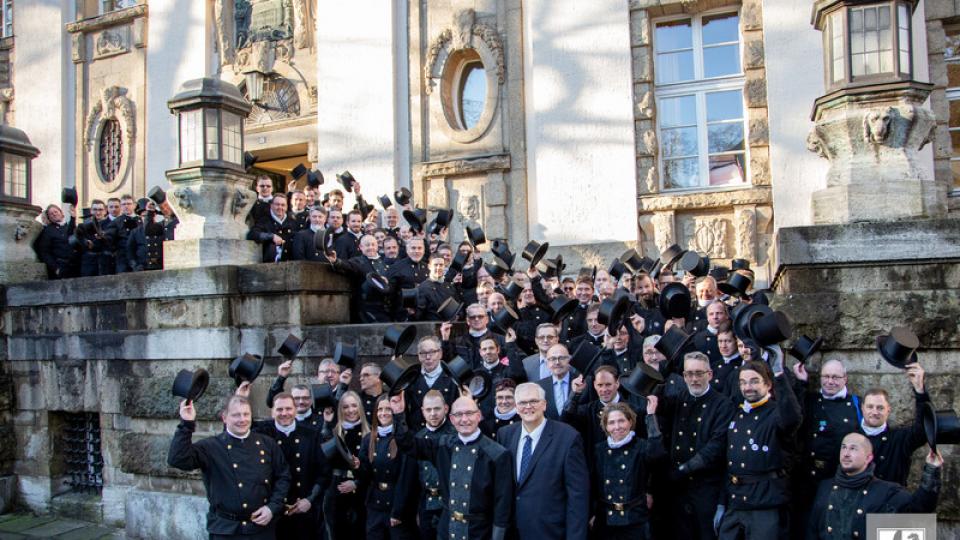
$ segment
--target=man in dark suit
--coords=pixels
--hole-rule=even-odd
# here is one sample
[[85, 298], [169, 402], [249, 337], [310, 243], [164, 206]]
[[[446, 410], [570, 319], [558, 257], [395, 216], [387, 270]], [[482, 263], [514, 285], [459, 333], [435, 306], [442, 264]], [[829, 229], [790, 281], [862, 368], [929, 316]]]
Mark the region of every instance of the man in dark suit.
[[292, 252], [291, 248], [295, 229], [295, 223], [289, 217], [287, 213], [287, 200], [283, 197], [274, 197], [271, 203], [266, 216], [257, 221], [248, 234], [248, 239], [262, 244], [262, 262], [278, 262], [290, 260]]
[[546, 395], [541, 386], [531, 383], [518, 385], [515, 395], [517, 406], [522, 422], [499, 429], [497, 439], [513, 456], [516, 484], [514, 514], [516, 518], [511, 529], [511, 536], [520, 540], [584, 540], [587, 536], [589, 480], [582, 440], [576, 430], [563, 423], [546, 419], [544, 415], [547, 405]]
[[547, 352], [554, 345], [558, 343], [559, 337], [559, 329], [551, 323], [541, 323], [536, 327], [535, 337], [538, 353], [527, 357], [515, 368], [511, 369], [511, 377], [518, 381], [535, 382], [550, 376], [550, 370], [547, 361]]
[[292, 255], [293, 260], [301, 260], [325, 262], [327, 259], [323, 253], [315, 247], [315, 233], [325, 226], [326, 214], [321, 207], [315, 207], [309, 210], [309, 225], [295, 234], [293, 242]]
[[336, 237], [334, 241], [333, 248], [339, 259], [346, 260], [361, 254], [360, 243], [361, 236], [363, 235], [362, 226], [362, 217], [359, 211], [354, 210], [348, 213], [345, 220], [346, 224], [344, 233]]
[[551, 372], [550, 376], [539, 380], [537, 384], [543, 388], [547, 397], [546, 412], [546, 417], [552, 420], [559, 420], [567, 402], [573, 396], [572, 383], [575, 376], [572, 372], [570, 364], [571, 357], [566, 347], [560, 343], [549, 348], [547, 355], [547, 363]]

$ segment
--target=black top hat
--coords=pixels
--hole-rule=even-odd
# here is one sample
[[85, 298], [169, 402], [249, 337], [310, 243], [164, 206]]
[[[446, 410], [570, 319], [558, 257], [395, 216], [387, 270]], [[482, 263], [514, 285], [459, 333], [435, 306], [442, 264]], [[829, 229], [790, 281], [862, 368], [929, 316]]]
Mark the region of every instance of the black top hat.
[[322, 384], [315, 384], [311, 385], [311, 390], [313, 401], [313, 408], [314, 412], [321, 414], [326, 407], [336, 407], [337, 403], [335, 396], [335, 390], [330, 384], [324, 383]]
[[307, 173], [307, 182], [308, 186], [316, 188], [324, 183], [324, 177], [321, 171], [316, 170], [312, 170]]
[[515, 261], [515, 255], [510, 251], [508, 243], [506, 241], [498, 240], [494, 240], [491, 248], [491, 252], [504, 263], [508, 269], [512, 268]]
[[415, 382], [419, 376], [420, 363], [416, 360], [399, 356], [384, 365], [380, 375], [381, 380], [387, 388], [389, 395], [395, 396], [401, 393]]
[[749, 322], [749, 331], [752, 338], [757, 341], [760, 346], [765, 347], [779, 343], [789, 338], [792, 332], [792, 325], [786, 314], [780, 311], [775, 311], [772, 313], [766, 314], [751, 318]]
[[292, 177], [296, 180], [298, 180], [306, 174], [308, 170], [304, 164], [300, 163], [293, 168], [290, 173]]
[[454, 321], [459, 315], [462, 305], [459, 301], [458, 303], [455, 298], [449, 297], [440, 304], [436, 311], [443, 321]]
[[607, 326], [609, 334], [613, 335], [618, 332], [624, 321], [625, 316], [630, 307], [630, 300], [626, 296], [622, 296], [616, 299], [608, 298], [600, 303], [597, 316], [598, 323]]
[[391, 291], [391, 285], [388, 279], [375, 271], [366, 274], [363, 286], [366, 291], [375, 291], [385, 295], [389, 294]]
[[486, 238], [483, 229], [479, 226], [474, 227], [470, 226], [466, 226], [466, 235], [470, 243], [475, 247], [482, 244], [486, 243]]
[[546, 258], [542, 259], [538, 265], [538, 269], [546, 278], [559, 277], [566, 265], [563, 263], [562, 256], [558, 254], [556, 258], [552, 259]]
[[64, 187], [61, 192], [61, 202], [65, 204], [76, 206], [78, 202], [78, 197], [76, 189], [72, 187]]
[[750, 296], [752, 303], [756, 304], [769, 305], [769, 295], [771, 291], [768, 289], [761, 289], [763, 290], [754, 291]]
[[748, 260], [739, 258], [731, 260], [731, 268], [733, 271], [740, 270], [750, 270], [750, 264]]
[[622, 254], [619, 258], [619, 262], [631, 273], [637, 273], [644, 270], [644, 258], [638, 253], [636, 249], [629, 249]]
[[452, 258], [451, 263], [449, 269], [448, 275], [452, 277], [459, 273], [461, 273], [467, 260], [468, 256], [467, 254], [463, 252], [457, 251], [456, 255]]
[[202, 396], [206, 389], [209, 383], [209, 374], [205, 369], [200, 368], [192, 372], [186, 369], [180, 370], [175, 379], [172, 388], [172, 395], [182, 397], [191, 402], [196, 400]]
[[166, 195], [164, 190], [158, 186], [154, 186], [148, 193], [148, 198], [154, 201], [158, 205], [163, 204], [166, 200]]
[[87, 207], [81, 209], [81, 219], [85, 221], [90, 220], [93, 216], [91, 208]]
[[752, 338], [750, 324], [754, 318], [774, 313], [772, 309], [765, 305], [759, 304], [741, 304], [733, 310], [732, 316], [733, 326], [735, 335], [742, 340], [746, 338]]
[[928, 443], [932, 450], [936, 451], [936, 444], [960, 444], [960, 421], [955, 411], [949, 409], [945, 410], [935, 411], [931, 402], [923, 402], [921, 411], [925, 435]]
[[608, 272], [615, 282], [617, 282], [621, 279], [622, 275], [628, 271], [627, 267], [618, 259], [614, 259], [608, 269]]
[[492, 319], [493, 324], [492, 331], [501, 334], [506, 334], [507, 332], [520, 318], [517, 312], [513, 310], [510, 306], [504, 305], [499, 311], [493, 314]]
[[392, 206], [393, 203], [387, 195], [381, 195], [377, 197], [383, 209], [386, 209]]
[[666, 249], [661, 255], [660, 260], [662, 267], [669, 267], [682, 257], [685, 251], [677, 244], [673, 244]]
[[504, 262], [500, 258], [495, 256], [493, 263], [484, 263], [484, 267], [489, 275], [496, 281], [499, 282], [506, 273], [510, 270]]
[[325, 254], [333, 251], [333, 236], [327, 228], [322, 227], [316, 231], [314, 235], [314, 249]]
[[399, 206], [405, 206], [411, 202], [413, 196], [411, 191], [407, 188], [404, 187], [399, 189], [394, 192], [394, 199]]
[[639, 397], [645, 397], [651, 394], [656, 386], [664, 382], [664, 377], [660, 372], [644, 362], [640, 362], [620, 384], [628, 392]]
[[256, 164], [259, 159], [259, 157], [250, 152], [244, 152], [244, 170], [248, 171]]
[[411, 210], [404, 210], [402, 214], [404, 218], [408, 223], [410, 225], [410, 229], [415, 233], [419, 233], [423, 231], [424, 220], [415, 212]]
[[392, 351], [392, 356], [402, 356], [407, 352], [416, 339], [417, 335], [417, 328], [413, 325], [402, 326], [400, 325], [391, 325], [386, 330], [383, 337], [383, 345]]
[[553, 299], [549, 305], [552, 315], [551, 319], [554, 324], [559, 324], [566, 318], [574, 313], [579, 306], [579, 302], [575, 299], [569, 299], [564, 296]]
[[147, 198], [141, 198], [137, 200], [137, 204], [135, 212], [139, 215], [141, 213], [147, 211], [149, 203], [152, 202]]
[[664, 267], [661, 261], [658, 258], [650, 267], [648, 271], [649, 276], [654, 280], [658, 279], [658, 278]]
[[821, 348], [823, 341], [822, 337], [819, 337], [815, 340], [805, 335], [801, 335], [788, 351], [790, 355], [797, 359], [802, 363], [804, 363]]
[[441, 228], [445, 228], [449, 226], [453, 219], [454, 212], [453, 209], [442, 209], [437, 211], [436, 221], [437, 225]]
[[721, 266], [714, 266], [709, 270], [708, 275], [714, 278], [718, 282], [718, 286], [723, 282], [727, 281], [730, 275], [730, 271], [727, 267]]
[[681, 355], [693, 350], [693, 335], [688, 334], [677, 326], [671, 326], [671, 328], [665, 332], [655, 345], [655, 348], [664, 355], [669, 362], [673, 362], [679, 359]]
[[586, 340], [583, 340], [571, 354], [570, 364], [580, 373], [586, 376], [590, 375], [592, 371], [592, 367], [604, 350]]
[[337, 180], [344, 188], [348, 192], [352, 192], [353, 188], [353, 184], [357, 181], [355, 179], [349, 171], [345, 171], [342, 173], [337, 175]]
[[696, 277], [702, 277], [708, 274], [710, 265], [710, 261], [708, 257], [702, 257], [696, 252], [691, 250], [684, 253], [679, 262], [679, 268], [684, 271]]
[[358, 348], [354, 345], [348, 345], [341, 343], [337, 343], [334, 350], [333, 360], [337, 364], [346, 369], [354, 369], [358, 355]]
[[353, 466], [353, 457], [345, 441], [339, 436], [335, 436], [321, 444], [321, 449], [328, 463], [337, 468], [348, 468]]
[[890, 335], [878, 336], [877, 341], [878, 350], [883, 358], [894, 367], [902, 369], [909, 364], [917, 362], [917, 350], [919, 347], [919, 339], [911, 330], [905, 327], [896, 327], [891, 330]]
[[522, 292], [524, 287], [518, 283], [514, 280], [511, 280], [509, 284], [505, 287], [504, 287], [502, 292], [505, 297], [510, 300], [515, 300], [519, 297]]
[[522, 253], [522, 257], [526, 260], [530, 262], [531, 267], [536, 266], [544, 256], [549, 248], [549, 243], [545, 242], [541, 244], [537, 241], [531, 240], [525, 247]]
[[749, 277], [743, 274], [734, 272], [725, 282], [718, 284], [718, 289], [725, 294], [732, 296], [742, 296], [746, 295], [752, 281]]
[[659, 298], [659, 308], [660, 312], [666, 319], [681, 318], [688, 318], [690, 314], [691, 304], [691, 297], [690, 292], [687, 286], [681, 283], [674, 282], [666, 285], [661, 292]]
[[291, 333], [287, 337], [278, 350], [278, 354], [285, 358], [290, 359], [296, 357], [306, 340], [301, 340]]
[[418, 299], [418, 288], [413, 288], [411, 289], [401, 289], [401, 304], [403, 308], [416, 308]]
[[245, 353], [245, 354], [233, 360], [229, 366], [228, 373], [231, 378], [234, 378], [238, 386], [244, 381], [252, 383], [259, 376], [264, 364], [262, 356]]
[[458, 355], [448, 362], [442, 362], [442, 368], [447, 374], [461, 385], [467, 386], [474, 399], [481, 400], [492, 390], [492, 378], [488, 370], [481, 368], [475, 370], [471, 368], [467, 361]]

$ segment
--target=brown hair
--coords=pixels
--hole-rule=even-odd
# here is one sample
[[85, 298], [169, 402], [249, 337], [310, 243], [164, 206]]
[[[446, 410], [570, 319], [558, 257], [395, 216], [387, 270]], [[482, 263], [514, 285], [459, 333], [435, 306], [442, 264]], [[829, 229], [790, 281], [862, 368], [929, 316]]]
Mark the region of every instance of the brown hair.
[[868, 390], [863, 396], [863, 401], [865, 401], [867, 397], [872, 396], [882, 396], [888, 404], [890, 400], [889, 398], [889, 394], [884, 388], [875, 387]]
[[[385, 393], [378, 397], [374, 405], [373, 424], [370, 434], [367, 456], [369, 462], [373, 463], [375, 456], [376, 448], [379, 436], [377, 429], [379, 425], [378, 411], [381, 403], [385, 402], [389, 403], [390, 396]], [[390, 440], [388, 451], [388, 458], [392, 460], [397, 456], [398, 449], [395, 438]]]
[[609, 373], [616, 381], [618, 376], [617, 371], [613, 366], [604, 364], [605, 365], [601, 365], [595, 369], [593, 375], [594, 379], [601, 373]]
[[606, 406], [601, 413], [600, 420], [601, 428], [604, 433], [607, 433], [606, 428], [607, 421], [610, 415], [614, 412], [619, 412], [623, 414], [631, 425], [632, 429], [636, 427], [637, 414], [634, 411], [629, 405], [623, 402], [618, 402], [616, 403], [612, 403]]
[[757, 360], [752, 360], [745, 363], [739, 368], [739, 373], [746, 371], [753, 371], [759, 374], [771, 388], [771, 393], [773, 390], [773, 376], [771, 370], [765, 362]]
[[252, 412], [252, 407], [248, 398], [246, 397], [235, 394], [232, 394], [225, 400], [222, 408], [220, 411], [220, 415], [221, 417], [227, 414], [232, 405], [236, 403], [250, 407]]
[[495, 394], [501, 391], [506, 390], [514, 391], [517, 385], [513, 379], [508, 378], [504, 378], [497, 382], [495, 386]]
[[288, 399], [292, 401], [294, 401], [292, 394], [287, 392], [280, 392], [274, 396], [273, 403], [276, 404], [278, 400], [284, 399]]

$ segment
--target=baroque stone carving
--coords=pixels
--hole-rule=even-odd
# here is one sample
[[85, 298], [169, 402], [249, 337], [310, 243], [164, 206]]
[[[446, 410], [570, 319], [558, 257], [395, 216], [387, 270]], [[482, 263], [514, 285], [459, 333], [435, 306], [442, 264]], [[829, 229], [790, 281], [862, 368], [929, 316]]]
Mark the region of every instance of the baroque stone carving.
[[174, 190], [173, 194], [179, 207], [185, 211], [190, 212], [193, 207], [192, 196], [193, 198], [193, 191], [188, 187], [185, 188]]
[[505, 63], [502, 39], [496, 29], [484, 23], [477, 23], [474, 10], [468, 9], [457, 12], [454, 16], [452, 27], [443, 30], [431, 43], [428, 49], [424, 66], [424, 75], [427, 82], [425, 90], [428, 95], [434, 90], [432, 81], [436, 78], [438, 61], [445, 52], [449, 53], [456, 50], [476, 48], [472, 38], [477, 36], [492, 54], [495, 60], [494, 70], [497, 76], [498, 83], [502, 85], [505, 81]]
[[755, 251], [757, 223], [756, 214], [754, 208], [744, 208], [736, 210], [735, 217], [735, 235], [736, 253], [737, 257], [749, 260], [755, 260]]
[[889, 133], [891, 120], [895, 110], [891, 107], [884, 110], [871, 110], [865, 113], [863, 119], [863, 137], [866, 142], [876, 144], [881, 144], [885, 142]]
[[99, 58], [126, 53], [129, 49], [127, 45], [125, 37], [121, 31], [108, 29], [100, 33], [95, 42], [95, 57]]
[[703, 253], [715, 258], [728, 258], [727, 237], [727, 220], [719, 217], [698, 217], [694, 219], [693, 228], [693, 232], [690, 238], [690, 249]]
[[235, 74], [257, 71], [267, 74], [271, 73], [275, 60], [288, 63], [292, 60], [295, 48], [306, 48], [312, 46], [315, 20], [311, 1], [303, 0], [216, 0], [214, 4], [214, 22], [221, 65], [232, 65]]
[[120, 122], [126, 137], [126, 142], [132, 145], [136, 137], [135, 104], [126, 96], [128, 92], [125, 88], [112, 86], [104, 89], [101, 94], [100, 98], [92, 107], [87, 117], [84, 136], [84, 144], [88, 151], [92, 150], [96, 142], [99, 127], [103, 120], [115, 119]]
[[420, 175], [424, 178], [442, 176], [450, 176], [459, 175], [496, 170], [509, 170], [511, 166], [510, 154], [499, 154], [501, 155], [488, 156], [477, 158], [458, 159], [440, 162], [426, 163], [420, 165]]
[[241, 215], [243, 211], [249, 204], [249, 199], [248, 194], [243, 191], [238, 189], [234, 194], [231, 210], [232, 215], [235, 216]]
[[675, 243], [674, 224], [674, 212], [657, 212], [652, 216], [651, 220], [654, 230], [654, 242], [659, 252], [663, 252], [671, 245]]
[[313, 10], [314, 2], [307, 0], [294, 0], [293, 4], [294, 12], [294, 43], [295, 47], [300, 49], [312, 47], [313, 43], [315, 16]]
[[461, 194], [457, 202], [457, 218], [460, 220], [464, 227], [471, 224], [480, 222], [481, 215], [480, 214], [480, 197], [476, 194], [471, 193], [467, 194]]

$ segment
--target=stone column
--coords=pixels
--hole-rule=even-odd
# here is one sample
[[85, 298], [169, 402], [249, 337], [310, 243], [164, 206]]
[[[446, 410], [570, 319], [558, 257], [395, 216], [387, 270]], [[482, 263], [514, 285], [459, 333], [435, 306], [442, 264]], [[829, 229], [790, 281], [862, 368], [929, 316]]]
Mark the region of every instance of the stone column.
[[6, 202], [0, 202], [0, 253], [3, 253], [3, 258], [0, 262], [0, 283], [7, 284], [45, 279], [46, 273], [44, 264], [38, 261], [32, 246], [42, 229], [42, 225], [34, 219], [41, 213], [41, 208], [28, 204], [17, 204]]

